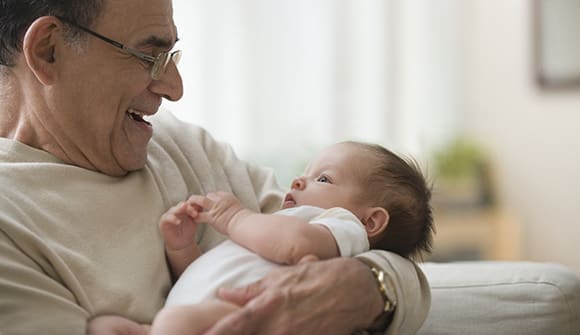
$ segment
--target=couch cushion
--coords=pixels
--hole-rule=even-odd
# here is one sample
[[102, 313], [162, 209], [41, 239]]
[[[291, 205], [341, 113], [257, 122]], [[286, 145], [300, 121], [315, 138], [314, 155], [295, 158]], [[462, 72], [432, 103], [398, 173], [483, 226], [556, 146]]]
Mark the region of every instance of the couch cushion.
[[453, 263], [425, 263], [420, 265], [431, 285], [432, 303], [428, 317], [418, 334], [468, 334], [472, 335], [485, 334], [524, 334], [528, 335], [563, 334], [576, 335], [580, 334], [580, 279], [568, 268], [558, 264], [526, 262], [455, 262]]

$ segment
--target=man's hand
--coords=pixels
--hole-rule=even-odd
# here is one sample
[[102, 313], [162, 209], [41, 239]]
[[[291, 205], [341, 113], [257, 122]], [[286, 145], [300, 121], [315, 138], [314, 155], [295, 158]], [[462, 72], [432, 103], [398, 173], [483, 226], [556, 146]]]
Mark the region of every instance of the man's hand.
[[246, 334], [270, 335], [283, 334], [316, 334], [351, 335], [355, 330], [367, 328], [382, 311], [383, 303], [375, 281], [368, 267], [355, 258], [335, 258], [327, 261], [309, 262], [301, 262], [299, 265], [277, 269], [261, 280], [244, 288], [229, 290], [222, 289], [219, 293], [220, 298], [244, 307], [227, 316], [214, 325], [205, 335]]
[[160, 228], [167, 250], [174, 251], [181, 250], [186, 248], [195, 242], [195, 237], [197, 226], [197, 218], [201, 208], [188, 201], [189, 202], [182, 202], [171, 208], [161, 217], [160, 224]]

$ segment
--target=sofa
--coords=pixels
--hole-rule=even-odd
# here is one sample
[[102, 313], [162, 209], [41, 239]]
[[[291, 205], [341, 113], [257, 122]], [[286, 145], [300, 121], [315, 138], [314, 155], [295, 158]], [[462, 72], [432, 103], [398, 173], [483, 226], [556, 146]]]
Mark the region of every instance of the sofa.
[[509, 334], [536, 335], [580, 335], [580, 280], [574, 272], [562, 265], [549, 263], [527, 262], [472, 261], [468, 262], [434, 263], [424, 263], [420, 265], [430, 283], [432, 295], [431, 308], [426, 321], [417, 334], [426, 335], [444, 334], [449, 335]]

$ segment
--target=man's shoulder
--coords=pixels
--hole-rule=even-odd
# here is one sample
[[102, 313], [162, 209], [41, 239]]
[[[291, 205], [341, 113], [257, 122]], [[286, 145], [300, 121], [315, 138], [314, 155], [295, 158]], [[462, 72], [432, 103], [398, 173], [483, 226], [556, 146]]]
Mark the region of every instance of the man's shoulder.
[[171, 112], [167, 110], [160, 109], [158, 113], [150, 119], [153, 127], [153, 135], [149, 147], [149, 154], [152, 158], [166, 160], [168, 155], [172, 159], [200, 160], [204, 157], [208, 157], [212, 151], [217, 150], [216, 142], [210, 134], [203, 128], [197, 125], [189, 123], [179, 119]]
[[154, 130], [153, 141], [168, 138], [180, 138], [184, 137], [193, 138], [199, 138], [210, 135], [204, 128], [194, 124], [186, 122], [178, 118], [170, 111], [161, 107], [159, 110], [150, 120]]

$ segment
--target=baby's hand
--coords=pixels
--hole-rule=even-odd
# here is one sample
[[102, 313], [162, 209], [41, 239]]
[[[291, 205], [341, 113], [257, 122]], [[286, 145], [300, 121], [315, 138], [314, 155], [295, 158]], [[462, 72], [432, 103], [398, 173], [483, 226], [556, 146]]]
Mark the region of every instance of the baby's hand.
[[161, 217], [160, 228], [167, 250], [181, 250], [195, 243], [195, 237], [199, 213], [202, 209], [193, 203], [188, 201], [186, 202], [182, 202], [171, 208]]
[[225, 235], [228, 235], [228, 228], [238, 214], [246, 210], [241, 204], [237, 197], [230, 193], [224, 192], [208, 193], [205, 197], [201, 196], [191, 196], [188, 201], [204, 209], [198, 215], [197, 221], [207, 223], [213, 226], [216, 230]]

